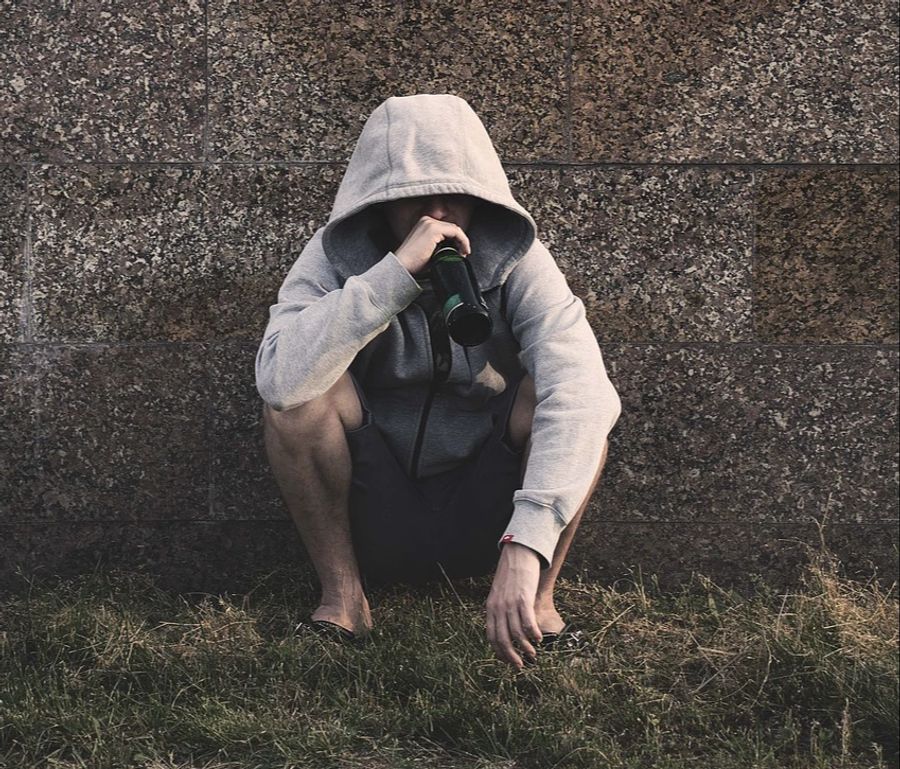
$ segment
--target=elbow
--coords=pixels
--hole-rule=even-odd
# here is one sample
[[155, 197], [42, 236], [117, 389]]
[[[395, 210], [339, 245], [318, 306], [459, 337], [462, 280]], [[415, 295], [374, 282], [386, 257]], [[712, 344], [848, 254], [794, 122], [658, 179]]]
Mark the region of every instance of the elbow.
[[261, 395], [261, 398], [266, 406], [272, 411], [280, 413], [286, 410], [283, 403], [278, 401], [274, 401], [268, 398]]
[[303, 371], [299, 371], [294, 368], [285, 368], [283, 361], [279, 362], [272, 351], [265, 354], [261, 351], [255, 366], [255, 385], [260, 398], [273, 410], [277, 412], [287, 411], [301, 405], [315, 397], [309, 395], [308, 378]]
[[270, 409], [276, 412], [284, 412], [297, 407], [303, 405], [304, 401], [292, 400], [270, 385], [266, 380], [261, 381], [257, 381], [257, 391], [264, 402]]
[[612, 431], [618, 421], [622, 411], [622, 403], [617, 391], [610, 381], [607, 378], [602, 388], [600, 399], [600, 414], [602, 422], [604, 423], [607, 434]]
[[614, 397], [614, 405], [615, 407], [610, 420], [609, 428], [610, 432], [614, 427], [618, 421], [622, 411], [622, 407], [621, 400], [617, 393], [616, 393]]
[[604, 398], [604, 404], [606, 404], [606, 417], [608, 422], [607, 427], [607, 433], [611, 432], [622, 414], [622, 400], [611, 382], [606, 389], [606, 394]]
[[599, 351], [596, 360], [596, 366], [592, 375], [593, 380], [598, 390], [597, 394], [599, 414], [608, 431], [611, 431], [617, 422], [622, 412], [622, 402], [617, 390], [608, 375], [602, 355]]
[[262, 378], [257, 374], [256, 383], [256, 388], [259, 395], [265, 404], [273, 410], [279, 412], [285, 410], [285, 405], [271, 386], [270, 380]]
[[277, 412], [282, 412], [299, 405], [296, 401], [292, 401], [286, 394], [286, 390], [278, 386], [277, 381], [276, 372], [268, 368], [257, 372], [256, 381], [256, 389], [261, 399], [273, 410]]
[[265, 341], [257, 353], [255, 364], [255, 384], [257, 392], [265, 404], [275, 411], [285, 411], [285, 404], [275, 385], [275, 369], [276, 363], [274, 355], [274, 341], [271, 349], [266, 349]]

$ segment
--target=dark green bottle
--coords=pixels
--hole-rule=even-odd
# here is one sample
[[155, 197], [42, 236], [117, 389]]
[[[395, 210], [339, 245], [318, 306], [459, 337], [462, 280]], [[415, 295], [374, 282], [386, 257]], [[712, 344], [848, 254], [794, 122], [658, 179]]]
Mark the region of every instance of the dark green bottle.
[[493, 329], [490, 314], [481, 294], [474, 271], [468, 259], [460, 254], [454, 240], [445, 238], [436, 248], [431, 258], [430, 267], [435, 293], [442, 306], [442, 316], [450, 337], [459, 344], [465, 346], [476, 346], [486, 341], [491, 335]]

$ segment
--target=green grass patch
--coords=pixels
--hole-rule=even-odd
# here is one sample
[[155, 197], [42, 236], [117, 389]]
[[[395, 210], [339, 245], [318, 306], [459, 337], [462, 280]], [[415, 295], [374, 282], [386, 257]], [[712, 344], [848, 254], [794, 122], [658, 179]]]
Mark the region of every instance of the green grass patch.
[[797, 592], [777, 593], [758, 580], [752, 596], [742, 596], [697, 575], [677, 593], [660, 592], [656, 578], [636, 577], [605, 587], [581, 579], [559, 580], [556, 608], [586, 631], [592, 646], [580, 655], [539, 653], [537, 666], [518, 672], [496, 658], [485, 636], [484, 609], [491, 577], [424, 586], [383, 588], [368, 595], [376, 627], [367, 646], [355, 649], [293, 631], [318, 606], [318, 581], [308, 565], [268, 572], [247, 595], [172, 594], [159, 589], [151, 578], [121, 571], [35, 585], [0, 605], [0, 767], [198, 769], [302, 767], [562, 769], [631, 768], [875, 769], [898, 766], [898, 602], [896, 587], [844, 579], [833, 556], [813, 552]]

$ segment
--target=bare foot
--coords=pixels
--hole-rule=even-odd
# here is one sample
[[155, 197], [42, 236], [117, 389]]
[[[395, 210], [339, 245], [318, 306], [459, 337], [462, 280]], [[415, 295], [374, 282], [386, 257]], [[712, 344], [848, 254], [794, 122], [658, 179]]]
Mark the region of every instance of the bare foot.
[[543, 633], [557, 633], [561, 631], [565, 625], [565, 623], [555, 607], [551, 605], [549, 608], [541, 608], [535, 607], [535, 616], [539, 627]]
[[364, 593], [360, 593], [343, 598], [338, 598], [331, 601], [322, 600], [320, 605], [311, 616], [311, 620], [326, 620], [337, 624], [351, 631], [358, 637], [366, 636], [374, 627], [368, 601]]

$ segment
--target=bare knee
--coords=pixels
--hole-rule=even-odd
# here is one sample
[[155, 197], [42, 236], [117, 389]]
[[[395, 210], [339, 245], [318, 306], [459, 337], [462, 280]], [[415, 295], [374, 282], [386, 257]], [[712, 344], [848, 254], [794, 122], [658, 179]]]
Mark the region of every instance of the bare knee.
[[363, 424], [363, 415], [361, 403], [349, 373], [345, 372], [330, 389], [315, 399], [283, 411], [276, 411], [268, 403], [263, 403], [263, 419], [267, 429], [271, 429], [281, 434], [294, 435], [320, 430], [323, 421], [333, 420], [336, 413], [345, 431], [355, 429]]

